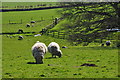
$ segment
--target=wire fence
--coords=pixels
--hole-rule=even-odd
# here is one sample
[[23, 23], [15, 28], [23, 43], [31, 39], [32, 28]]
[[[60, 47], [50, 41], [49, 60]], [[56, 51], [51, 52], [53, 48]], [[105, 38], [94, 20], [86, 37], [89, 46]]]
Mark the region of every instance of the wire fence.
[[46, 34], [47, 35], [51, 36], [55, 38], [66, 39], [67, 39], [68, 36], [66, 32], [60, 31], [47, 31]]

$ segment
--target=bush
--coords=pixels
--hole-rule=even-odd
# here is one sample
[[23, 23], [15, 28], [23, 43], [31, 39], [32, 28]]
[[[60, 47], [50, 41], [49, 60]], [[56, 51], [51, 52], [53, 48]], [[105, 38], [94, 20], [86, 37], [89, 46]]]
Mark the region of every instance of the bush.
[[83, 45], [84, 46], [88, 46], [89, 43], [88, 42], [84, 42]]
[[119, 47], [120, 49], [120, 41], [116, 41], [116, 44], [115, 42], [116, 47]]

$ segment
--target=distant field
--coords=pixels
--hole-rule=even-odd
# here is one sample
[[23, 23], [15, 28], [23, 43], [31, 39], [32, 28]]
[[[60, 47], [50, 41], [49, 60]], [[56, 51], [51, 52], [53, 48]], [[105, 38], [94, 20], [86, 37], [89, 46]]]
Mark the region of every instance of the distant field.
[[46, 7], [54, 6], [58, 6], [58, 3], [54, 2], [2, 2], [2, 4], [1, 8], [6, 9], [20, 9], [24, 8], [22, 9], [27, 8], [33, 8]]
[[[58, 10], [62, 10], [60, 9], [50, 9], [48, 10], [44, 10], [30, 11], [20, 11], [16, 12], [18, 11], [12, 12], [3, 12], [2, 15], [2, 24], [3, 22], [2, 27], [2, 32], [15, 32], [19, 29], [24, 29], [22, 30], [30, 32], [33, 31], [37, 32], [39, 31], [46, 26], [52, 23], [54, 18], [56, 17], [60, 17], [61, 16], [58, 12]], [[31, 23], [29, 22], [33, 20], [36, 21], [39, 21], [34, 24], [34, 27], [26, 28], [26, 24], [29, 23]], [[22, 24], [9, 24], [9, 21], [15, 23], [20, 23], [21, 21], [22, 19]], [[42, 19], [43, 21], [40, 20]]]

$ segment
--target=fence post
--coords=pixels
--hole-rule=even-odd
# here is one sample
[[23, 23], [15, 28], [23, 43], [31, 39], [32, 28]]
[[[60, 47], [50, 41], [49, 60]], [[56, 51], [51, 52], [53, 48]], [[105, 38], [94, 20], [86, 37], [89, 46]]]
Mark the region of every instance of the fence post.
[[10, 21], [9, 19], [9, 23], [10, 25]]
[[63, 39], [65, 39], [65, 33], [63, 31]]
[[21, 20], [21, 25], [22, 23], [22, 18]]
[[59, 33], [58, 31], [58, 39], [59, 37], [60, 31]]
[[47, 31], [47, 35], [49, 35], [49, 31]]
[[53, 38], [55, 36], [55, 32], [53, 30], [52, 34]]

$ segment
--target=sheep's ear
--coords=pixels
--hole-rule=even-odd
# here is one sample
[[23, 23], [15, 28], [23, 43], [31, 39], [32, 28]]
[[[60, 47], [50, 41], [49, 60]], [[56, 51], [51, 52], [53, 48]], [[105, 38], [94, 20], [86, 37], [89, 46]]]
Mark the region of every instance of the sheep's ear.
[[43, 48], [42, 46], [39, 46], [38, 49]]

